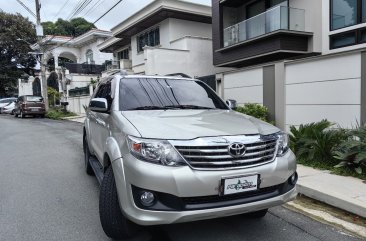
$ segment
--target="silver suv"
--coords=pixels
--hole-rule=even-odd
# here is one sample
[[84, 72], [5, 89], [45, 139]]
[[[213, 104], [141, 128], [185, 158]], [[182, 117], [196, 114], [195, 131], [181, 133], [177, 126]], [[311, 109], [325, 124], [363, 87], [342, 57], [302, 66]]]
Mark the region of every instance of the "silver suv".
[[288, 147], [288, 136], [275, 127], [252, 117], [235, 112], [216, 93], [204, 83], [198, 80], [178, 77], [134, 76], [116, 74], [102, 80], [96, 89], [88, 108], [83, 137], [86, 172], [91, 175], [95, 174], [101, 185], [99, 209], [102, 227], [109, 237], [119, 239], [131, 236], [138, 227], [144, 226], [185, 222], [249, 213], [253, 217], [263, 217], [267, 212], [268, 208], [282, 204], [295, 198], [297, 194], [295, 186], [297, 180], [295, 156]]

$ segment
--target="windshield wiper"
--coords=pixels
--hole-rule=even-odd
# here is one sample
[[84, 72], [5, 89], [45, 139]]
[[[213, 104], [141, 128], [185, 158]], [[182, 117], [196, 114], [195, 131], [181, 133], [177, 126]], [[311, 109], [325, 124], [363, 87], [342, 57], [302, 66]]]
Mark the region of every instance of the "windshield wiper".
[[128, 109], [129, 110], [163, 110], [172, 109], [172, 108], [164, 106], [143, 106], [139, 107]]
[[166, 106], [164, 107], [172, 108], [187, 109], [214, 109], [214, 108], [202, 106], [194, 105], [168, 105], [170, 106]]

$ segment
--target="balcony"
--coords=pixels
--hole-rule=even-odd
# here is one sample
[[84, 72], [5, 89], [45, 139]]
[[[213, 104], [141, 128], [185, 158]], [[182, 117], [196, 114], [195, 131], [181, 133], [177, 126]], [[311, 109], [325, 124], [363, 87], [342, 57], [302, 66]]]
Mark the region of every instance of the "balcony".
[[256, 16], [231, 26], [224, 29], [223, 33], [224, 43], [224, 47], [230, 46], [248, 40], [279, 30], [305, 31], [305, 10], [301, 9], [291, 8], [283, 6], [278, 6]]
[[[313, 34], [306, 25], [310, 23], [306, 18], [306, 11], [302, 9], [293, 8], [285, 6], [276, 6], [260, 14], [228, 27], [223, 28], [225, 21], [230, 20], [230, 14], [224, 15], [223, 9], [228, 6], [220, 5], [220, 1], [216, 0], [213, 3], [213, 60], [215, 66], [220, 67], [233, 67], [238, 68], [293, 58], [297, 58], [301, 56], [319, 54], [312, 51], [313, 46], [311, 41]], [[237, 9], [241, 6], [229, 5], [233, 9]], [[241, 1], [227, 2], [241, 4]]]
[[83, 63], [84, 64], [70, 63], [65, 63], [66, 70], [67, 69], [68, 69], [70, 74], [74, 73], [75, 74], [87, 74], [96, 75], [100, 75], [103, 70], [104, 72], [104, 66], [100, 65], [93, 64], [89, 64]]

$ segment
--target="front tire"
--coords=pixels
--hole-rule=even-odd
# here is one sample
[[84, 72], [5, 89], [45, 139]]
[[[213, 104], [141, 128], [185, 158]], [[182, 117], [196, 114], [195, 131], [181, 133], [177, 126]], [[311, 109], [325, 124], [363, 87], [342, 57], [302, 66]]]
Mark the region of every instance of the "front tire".
[[20, 110], [20, 118], [24, 119], [23, 118], [25, 117], [22, 110]]
[[12, 110], [11, 115], [15, 115], [15, 110]]
[[138, 225], [133, 223], [124, 217], [120, 209], [118, 196], [112, 167], [110, 166], [105, 173], [101, 186], [100, 192], [99, 205], [99, 209], [101, 224], [104, 231], [108, 237], [118, 240], [131, 237], [135, 233], [137, 229]]
[[90, 162], [90, 158], [91, 154], [89, 149], [87, 139], [85, 134], [84, 137], [83, 144], [84, 154], [84, 158], [85, 170], [88, 175], [94, 175], [94, 172], [91, 166]]

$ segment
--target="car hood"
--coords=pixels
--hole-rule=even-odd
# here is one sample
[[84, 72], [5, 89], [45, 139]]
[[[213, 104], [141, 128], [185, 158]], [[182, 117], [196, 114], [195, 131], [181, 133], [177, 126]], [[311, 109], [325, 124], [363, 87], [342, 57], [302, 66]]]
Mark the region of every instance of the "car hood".
[[192, 139], [200, 137], [209, 137], [216, 136], [237, 135], [260, 134], [264, 135], [271, 134], [281, 131], [278, 128], [250, 116], [227, 110], [146, 110], [142, 111], [125, 111], [121, 113], [135, 126], [143, 138], [170, 139], [170, 140], [185, 139]]

